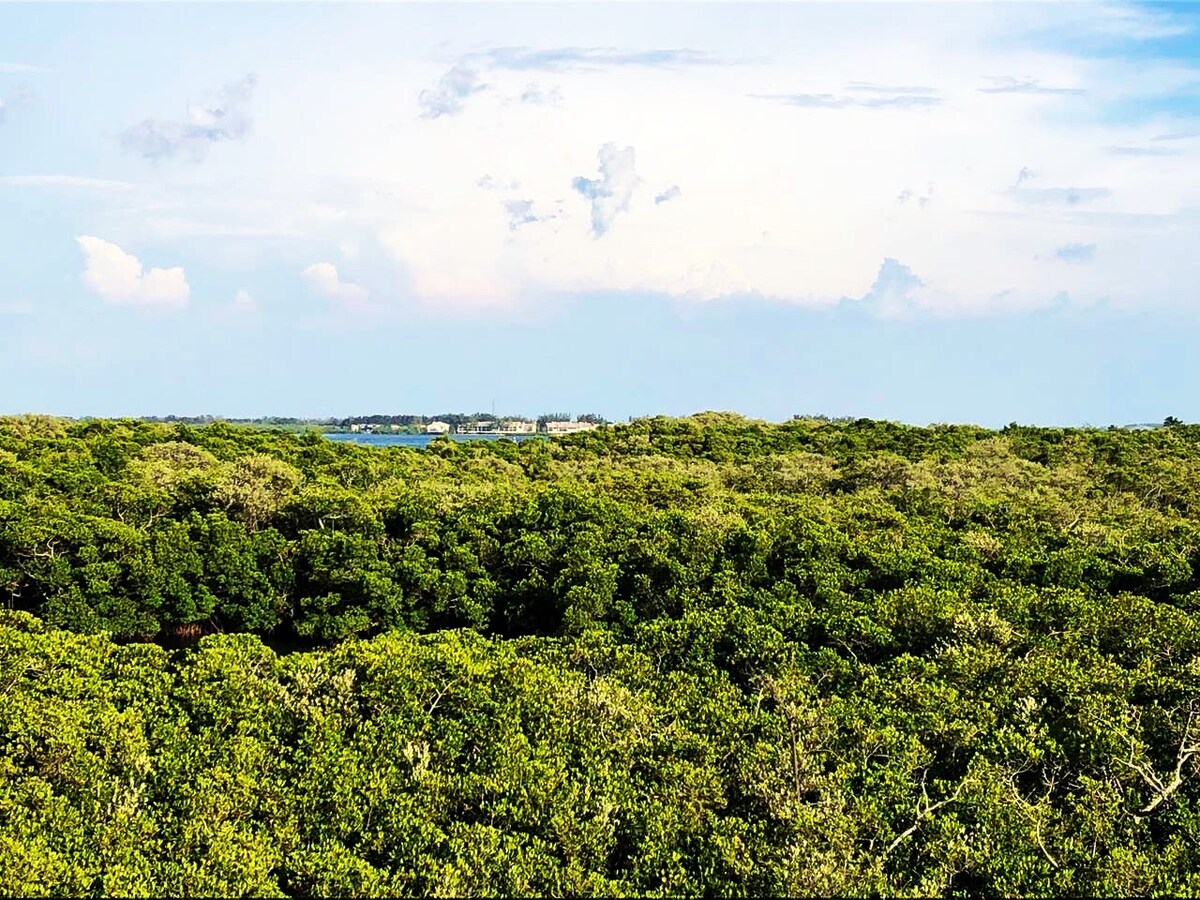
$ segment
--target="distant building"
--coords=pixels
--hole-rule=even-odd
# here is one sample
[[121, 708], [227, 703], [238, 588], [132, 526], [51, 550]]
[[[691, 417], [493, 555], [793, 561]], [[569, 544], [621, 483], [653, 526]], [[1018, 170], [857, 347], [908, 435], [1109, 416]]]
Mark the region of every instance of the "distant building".
[[495, 427], [495, 422], [484, 420], [471, 423], [465, 424], [458, 427], [457, 432], [460, 434], [484, 434], [491, 433]]
[[527, 421], [515, 420], [511, 420], [504, 423], [500, 430], [502, 433], [523, 434], [536, 432], [536, 423]]
[[440, 421], [434, 421], [427, 424], [424, 431], [429, 434], [447, 434], [450, 430], [450, 426], [448, 423]]
[[584, 422], [556, 421], [547, 421], [545, 424], [545, 431], [549, 434], [565, 434], [578, 432], [592, 430], [598, 427], [596, 424]]
[[349, 426], [351, 432], [359, 432], [362, 430], [362, 426], [358, 423], [354, 423]]

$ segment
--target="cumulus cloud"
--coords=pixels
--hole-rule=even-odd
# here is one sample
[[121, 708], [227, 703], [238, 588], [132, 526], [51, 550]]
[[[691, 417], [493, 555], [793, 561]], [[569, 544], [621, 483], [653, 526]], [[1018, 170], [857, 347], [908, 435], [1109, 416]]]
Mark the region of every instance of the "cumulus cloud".
[[246, 290], [240, 289], [236, 293], [230, 305], [233, 311], [245, 313], [255, 312], [258, 308], [258, 304], [254, 297]]
[[462, 112], [464, 99], [485, 89], [487, 85], [482, 82], [478, 71], [464, 63], [458, 63], [442, 76], [436, 87], [421, 92], [418, 98], [418, 103], [421, 108], [421, 118], [433, 119]]
[[668, 202], [681, 196], [681, 190], [678, 185], [672, 185], [665, 190], [657, 195], [654, 200], [656, 206]]
[[300, 274], [313, 291], [323, 297], [350, 305], [364, 304], [368, 297], [367, 289], [353, 282], [342, 281], [335, 266], [328, 262], [319, 262], [306, 267]]
[[634, 189], [640, 182], [635, 170], [635, 152], [632, 146], [619, 150], [615, 143], [608, 142], [598, 152], [600, 179], [590, 179], [579, 176], [572, 180], [572, 188], [591, 202], [592, 234], [599, 239], [607, 233], [617, 215], [628, 210]]
[[1073, 243], [1057, 247], [1054, 254], [1055, 258], [1062, 261], [1074, 263], [1090, 262], [1095, 256], [1096, 244]]
[[242, 78], [223, 87], [218, 93], [216, 102], [210, 105], [189, 105], [184, 121], [147, 119], [125, 130], [121, 139], [125, 149], [151, 160], [170, 158], [182, 153], [191, 156], [194, 161], [202, 160], [212, 145], [229, 140], [240, 140], [248, 134], [253, 121], [246, 110], [256, 85], [256, 75], [248, 74]]
[[99, 238], [85, 235], [76, 239], [84, 254], [85, 266], [81, 279], [86, 286], [112, 304], [148, 307], [184, 307], [188, 302], [190, 290], [182, 267], [144, 269], [140, 261], [117, 245]]
[[913, 273], [911, 269], [894, 258], [888, 257], [883, 260], [875, 280], [867, 294], [860, 298], [862, 302], [871, 306], [881, 315], [893, 315], [901, 313], [912, 305], [912, 293], [924, 286], [924, 282]]
[[996, 94], [1058, 95], [1063, 96], [1082, 96], [1086, 94], [1086, 90], [1078, 88], [1050, 87], [1042, 85], [1039, 80], [1030, 78], [1017, 78], [1009, 76], [990, 76], [986, 79], [993, 83], [989, 86], [976, 89], [981, 93]]

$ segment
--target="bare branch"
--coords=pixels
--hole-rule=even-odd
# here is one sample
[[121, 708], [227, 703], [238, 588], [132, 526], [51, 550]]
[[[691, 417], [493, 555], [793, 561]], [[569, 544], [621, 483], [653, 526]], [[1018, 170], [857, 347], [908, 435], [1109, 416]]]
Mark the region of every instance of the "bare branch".
[[[1021, 812], [1033, 825], [1035, 840], [1041, 852], [1053, 868], [1059, 868], [1059, 864], [1046, 848], [1041, 835], [1042, 817], [1039, 813], [1040, 804], [1032, 804], [1023, 797], [1016, 783], [1016, 777], [1023, 772], [1032, 768], [1031, 764], [1023, 764], [1019, 769], [1010, 772], [1009, 787], [1018, 804], [1018, 808]], [[1043, 772], [1043, 782], [1047, 788], [1042, 800], [1047, 801], [1057, 783], [1057, 776], [1052, 773], [1049, 777]]]
[[941, 808], [956, 800], [968, 782], [962, 781], [950, 796], [936, 802], [931, 802], [926, 789], [928, 770], [922, 770], [921, 786], [922, 798], [917, 807], [917, 815], [913, 823], [896, 837], [893, 841], [883, 852], [882, 856], [886, 857], [907, 838], [917, 831], [923, 821]]
[[1183, 727], [1170, 781], [1165, 783], [1148, 763], [1135, 762], [1135, 746], [1130, 739], [1130, 758], [1126, 761], [1121, 761], [1123, 765], [1137, 773], [1154, 794], [1153, 799], [1134, 815], [1140, 818], [1149, 815], [1169, 800], [1183, 785], [1186, 777], [1185, 772], [1187, 765], [1200, 751], [1200, 744], [1193, 732], [1196, 722], [1198, 707], [1195, 698], [1187, 703], [1187, 717]]

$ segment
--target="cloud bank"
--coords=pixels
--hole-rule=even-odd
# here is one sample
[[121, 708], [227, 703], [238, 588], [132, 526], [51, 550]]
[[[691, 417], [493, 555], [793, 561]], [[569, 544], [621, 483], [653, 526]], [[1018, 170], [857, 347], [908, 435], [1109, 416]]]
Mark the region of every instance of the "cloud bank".
[[[200, 256], [285, 265], [276, 276], [291, 285], [307, 264], [322, 259], [299, 286], [345, 304], [370, 299], [386, 310], [411, 306], [448, 314], [522, 314], [560, 297], [655, 293], [690, 301], [752, 297], [822, 306], [874, 294], [877, 306], [972, 314], [1046, 305], [1065, 294], [1074, 305], [1172, 303], [1199, 308], [1200, 181], [1195, 178], [1200, 128], [1194, 101], [1200, 66], [1194, 59], [1155, 60], [1115, 33], [1104, 61], [1053, 35], [1074, 35], [1100, 12], [1084, 4], [877, 6], [869, 18], [846, 6], [780, 5], [745, 28], [726, 28], [705, 6], [694, 8], [704, 26], [682, 31], [664, 15], [660, 30], [638, 31], [639, 13], [612, 10], [613, 21], [599, 30], [588, 16], [526, 36], [482, 10], [478, 35], [516, 41], [559, 41], [560, 48], [505, 47], [449, 56], [438, 66], [403, 65], [383, 46], [340, 62], [316, 52], [270, 74], [275, 90], [254, 97], [253, 110], [278, 141], [249, 141], [234, 154], [214, 151], [202, 169], [154, 168], [138, 192], [92, 191], [79, 199], [96, 211], [85, 229], [131, 248], [189, 239], [188, 274]], [[214, 103], [201, 148], [235, 140], [237, 109]], [[651, 45], [694, 42], [711, 53], [605, 49], [624, 30]], [[556, 89], [569, 101], [551, 111], [537, 105]], [[79, 175], [122, 177], [122, 171], [79, 168]], [[353, 263], [337, 249], [349, 241], [362, 248]], [[1099, 248], [1086, 260], [1070, 249], [1075, 244]], [[1027, 35], [1054, 25], [1034, 47]], [[922, 283], [905, 285], [899, 266]]]

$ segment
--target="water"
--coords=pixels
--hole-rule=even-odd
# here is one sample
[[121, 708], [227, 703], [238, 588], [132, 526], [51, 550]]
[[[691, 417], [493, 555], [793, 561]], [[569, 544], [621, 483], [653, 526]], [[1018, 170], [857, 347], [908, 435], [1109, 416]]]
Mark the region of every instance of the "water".
[[[400, 446], [418, 449], [426, 447], [436, 436], [431, 434], [406, 434], [331, 432], [324, 435], [327, 439], [376, 446]], [[504, 435], [464, 435], [450, 434], [450, 439], [459, 442], [471, 440], [498, 440], [503, 437], [512, 440], [544, 439], [544, 435], [532, 434]]]

